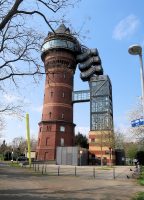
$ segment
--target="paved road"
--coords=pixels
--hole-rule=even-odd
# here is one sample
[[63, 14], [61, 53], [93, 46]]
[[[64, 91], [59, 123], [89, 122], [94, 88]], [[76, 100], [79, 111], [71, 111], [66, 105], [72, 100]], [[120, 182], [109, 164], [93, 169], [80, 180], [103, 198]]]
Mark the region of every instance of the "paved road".
[[[48, 176], [39, 174], [29, 169], [21, 168], [14, 168], [6, 166], [0, 166], [0, 199], [3, 200], [46, 200], [44, 199], [53, 200], [81, 200], [79, 199], [86, 200], [126, 200], [130, 199], [136, 192], [144, 190], [144, 188], [138, 185], [135, 180], [131, 179], [116, 179], [117, 180], [109, 179], [95, 179], [91, 177], [85, 176], [77, 176], [79, 177], [71, 176]], [[106, 177], [106, 172], [105, 175]]]

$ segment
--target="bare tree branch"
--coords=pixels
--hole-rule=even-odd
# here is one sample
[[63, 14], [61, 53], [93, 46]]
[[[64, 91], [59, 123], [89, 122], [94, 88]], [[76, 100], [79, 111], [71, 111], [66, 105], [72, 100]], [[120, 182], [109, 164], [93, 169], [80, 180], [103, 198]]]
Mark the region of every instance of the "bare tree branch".
[[[45, 70], [43, 66], [42, 62], [40, 58], [41, 50], [41, 44], [43, 43], [45, 35], [38, 30], [37, 32], [36, 25], [40, 17], [45, 24], [48, 25], [48, 29], [52, 30], [55, 34], [53, 27], [53, 23], [57, 25], [61, 20], [54, 20], [54, 18], [50, 19], [48, 15], [49, 11], [55, 15], [56, 12], [60, 11], [60, 9], [65, 8], [70, 5], [79, 0], [32, 0], [34, 1], [26, 0], [0, 0], [0, 82], [1, 80], [0, 89], [1, 94], [0, 107], [0, 121], [6, 115], [17, 115], [19, 116], [23, 109], [21, 102], [15, 102], [15, 104], [10, 103], [6, 103], [2, 98], [4, 93], [9, 93], [9, 86], [14, 89], [18, 88], [23, 85], [19, 81], [21, 77], [27, 76], [32, 77], [34, 81], [38, 80], [41, 75], [45, 74]], [[48, 75], [52, 72], [47, 71]], [[61, 73], [60, 71], [56, 73]]]
[[9, 11], [5, 17], [3, 19], [0, 24], [0, 29], [1, 31], [12, 18], [16, 13], [18, 8], [23, 1], [24, 0], [15, 0], [15, 2], [13, 6]]
[[32, 11], [28, 12], [28, 11], [19, 10], [18, 9], [17, 14], [23, 14], [30, 15], [37, 14], [43, 17], [44, 20], [53, 32], [55, 33], [54, 29], [52, 27], [47, 19], [44, 14], [38, 11]]

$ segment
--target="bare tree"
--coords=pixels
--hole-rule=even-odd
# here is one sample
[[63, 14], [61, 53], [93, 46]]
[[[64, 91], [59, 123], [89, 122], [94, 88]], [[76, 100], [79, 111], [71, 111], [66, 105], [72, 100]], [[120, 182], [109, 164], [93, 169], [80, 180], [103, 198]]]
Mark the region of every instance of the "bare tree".
[[46, 17], [46, 12], [50, 11], [55, 13], [62, 8], [66, 7], [71, 1], [69, 0], [33, 0], [30, 4], [29, 0], [0, 0], [0, 42], [1, 40], [0, 49], [0, 81], [3, 81], [9, 78], [15, 83], [14, 77], [21, 75], [21, 76], [28, 75], [34, 75], [41, 72], [44, 72], [39, 58], [40, 54], [40, 48], [42, 43], [43, 37], [41, 33], [36, 30], [36, 26], [29, 21], [32, 20], [37, 24], [41, 17], [50, 29], [54, 32], [51, 24], [57, 21], [56, 20], [52, 21]]
[[114, 133], [115, 137], [115, 149], [124, 149], [125, 144], [126, 140], [125, 136], [124, 135], [121, 130], [117, 129], [119, 130], [115, 130], [115, 135]]
[[[20, 154], [18, 155], [22, 154], [26, 154], [25, 153], [27, 150], [27, 140], [25, 138], [21, 137], [17, 137], [13, 139], [12, 144], [13, 145], [11, 145], [14, 152], [15, 153]], [[32, 151], [33, 150], [34, 150], [36, 149], [37, 141], [34, 137], [31, 137], [30, 143]]]
[[95, 142], [96, 146], [100, 147], [101, 156], [100, 154], [101, 161], [101, 165], [103, 165], [103, 158], [104, 160], [103, 156], [104, 157], [103, 153], [104, 149], [107, 149], [107, 153], [109, 154], [110, 160], [110, 166], [112, 163], [112, 153], [115, 147], [115, 142], [114, 137], [113, 130], [107, 131], [101, 130], [99, 133], [99, 134]]
[[0, 120], [0, 139], [2, 135], [1, 131], [2, 133], [2, 131], [5, 127], [5, 123], [3, 119], [1, 117]]
[[[128, 118], [130, 121], [131, 124], [131, 121], [138, 119], [144, 118], [143, 115], [142, 111], [143, 113], [143, 111], [141, 102], [138, 102], [131, 110], [127, 115], [128, 115]], [[138, 126], [134, 127], [129, 128], [128, 132], [129, 131], [133, 135], [136, 140], [137, 138], [137, 141], [142, 142], [144, 142], [144, 126]]]
[[[35, 81], [36, 75], [44, 74], [45, 73], [40, 57], [40, 53], [41, 45], [45, 36], [42, 33], [36, 25], [40, 22], [47, 26], [47, 31], [49, 29], [54, 32], [53, 26], [60, 21], [50, 19], [51, 13], [55, 13], [65, 8], [69, 5], [73, 6], [78, 0], [17, 0], [0, 0], [0, 81], [1, 83], [0, 88], [0, 92], [5, 93], [8, 88], [8, 85], [13, 85], [19, 87], [22, 80], [24, 76], [32, 76]], [[0, 114], [5, 113], [16, 113], [21, 111], [21, 104], [11, 105], [5, 105], [0, 101]], [[0, 116], [0, 121], [2, 118]]]

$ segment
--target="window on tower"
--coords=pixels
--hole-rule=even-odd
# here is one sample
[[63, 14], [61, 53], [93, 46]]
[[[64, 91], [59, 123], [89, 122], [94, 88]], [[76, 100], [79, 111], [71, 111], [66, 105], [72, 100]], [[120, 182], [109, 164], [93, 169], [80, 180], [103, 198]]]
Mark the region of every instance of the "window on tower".
[[62, 118], [63, 120], [64, 118], [64, 114], [63, 112], [61, 116]]
[[40, 146], [40, 137], [38, 140], [38, 146]]
[[61, 138], [60, 141], [60, 146], [64, 146], [64, 138]]
[[60, 132], [65, 132], [65, 127], [64, 126], [60, 126]]
[[49, 118], [51, 118], [52, 114], [53, 113], [49, 112]]
[[47, 126], [47, 131], [51, 131], [51, 126]]
[[48, 144], [49, 138], [47, 136], [46, 141], [46, 146], [48, 146]]
[[63, 91], [62, 93], [62, 97], [64, 98], [65, 97], [65, 93]]
[[91, 138], [91, 142], [95, 142], [95, 139], [93, 138]]
[[51, 91], [51, 97], [53, 97], [53, 91]]

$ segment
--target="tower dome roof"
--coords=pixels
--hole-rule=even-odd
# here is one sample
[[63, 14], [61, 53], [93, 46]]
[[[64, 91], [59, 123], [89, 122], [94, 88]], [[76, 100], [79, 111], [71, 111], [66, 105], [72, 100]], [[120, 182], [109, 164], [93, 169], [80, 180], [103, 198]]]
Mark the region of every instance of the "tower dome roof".
[[70, 29], [68, 28], [63, 24], [61, 24], [55, 31], [57, 33], [64, 34], [67, 33], [65, 34], [70, 34]]

